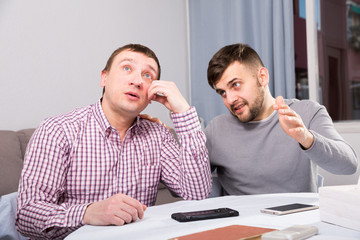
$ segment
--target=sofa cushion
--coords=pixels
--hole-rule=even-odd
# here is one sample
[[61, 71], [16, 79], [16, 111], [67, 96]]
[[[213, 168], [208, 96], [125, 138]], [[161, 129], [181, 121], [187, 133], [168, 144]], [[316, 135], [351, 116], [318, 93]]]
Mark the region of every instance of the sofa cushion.
[[26, 129], [20, 130], [17, 132], [17, 134], [19, 138], [21, 148], [22, 158], [24, 158], [24, 157], [28, 143], [35, 130], [35, 128], [28, 128], [30, 129]]
[[1, 179], [0, 184], [0, 196], [17, 191], [21, 172], [23, 164], [23, 159], [21, 149], [21, 145], [18, 137], [16, 132], [3, 130], [0, 133], [0, 161], [1, 165], [0, 172]]
[[[0, 185], [0, 196], [11, 193], [18, 191], [18, 185], [21, 173], [23, 162], [24, 157], [28, 143], [36, 128], [30, 128], [17, 131], [8, 131], [0, 130], [0, 174], [1, 178]], [[181, 200], [181, 198], [174, 196], [166, 187], [166, 186], [161, 183], [159, 185], [159, 190], [157, 199], [156, 204], [161, 204]], [[175, 131], [172, 128], [172, 131], [176, 137]]]

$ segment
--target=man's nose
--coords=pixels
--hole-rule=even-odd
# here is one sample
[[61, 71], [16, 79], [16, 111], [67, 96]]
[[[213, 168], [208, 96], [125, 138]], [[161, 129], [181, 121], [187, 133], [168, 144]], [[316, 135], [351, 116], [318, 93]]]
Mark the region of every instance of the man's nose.
[[238, 98], [238, 97], [236, 93], [236, 92], [229, 91], [226, 95], [226, 100], [229, 105], [233, 104]]
[[134, 74], [131, 80], [130, 85], [134, 85], [140, 88], [142, 86], [143, 82], [142, 75], [139, 73], [134, 73]]

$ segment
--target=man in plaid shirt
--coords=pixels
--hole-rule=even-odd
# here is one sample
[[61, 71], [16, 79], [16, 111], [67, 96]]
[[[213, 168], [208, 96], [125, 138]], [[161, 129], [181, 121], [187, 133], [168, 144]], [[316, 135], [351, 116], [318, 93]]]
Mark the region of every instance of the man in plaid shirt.
[[[100, 84], [103, 88], [103, 97], [95, 104], [58, 116], [46, 119], [35, 132], [28, 146], [18, 193], [18, 209], [16, 217], [16, 225], [19, 232], [26, 236], [36, 239], [50, 239], [63, 238], [84, 224], [99, 225], [122, 225], [143, 218], [146, 206], [154, 205], [160, 180], [181, 198], [194, 200], [206, 198], [211, 188], [211, 175], [208, 154], [205, 144], [205, 136], [201, 129], [195, 108], [189, 105], [173, 82], [160, 80], [160, 63], [151, 49], [138, 44], [129, 44], [114, 51], [101, 74]], [[143, 111], [151, 101], [157, 101], [169, 109], [181, 145], [177, 143], [169, 129], [159, 123], [139, 117], [139, 113]]]

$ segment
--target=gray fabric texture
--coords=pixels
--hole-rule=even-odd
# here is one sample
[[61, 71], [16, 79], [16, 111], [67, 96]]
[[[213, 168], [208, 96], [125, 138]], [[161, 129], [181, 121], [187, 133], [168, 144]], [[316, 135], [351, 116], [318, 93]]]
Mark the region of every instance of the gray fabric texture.
[[23, 164], [23, 160], [27, 144], [33, 133], [35, 129], [23, 129], [25, 130], [16, 131], [0, 130], [0, 161], [1, 165], [0, 170], [0, 175], [1, 179], [0, 184], [0, 195], [8, 194], [17, 191], [21, 172]]
[[0, 195], [3, 195], [17, 191], [19, 181], [22, 167], [23, 163], [23, 158], [21, 152], [21, 147], [19, 139], [16, 132], [10, 131], [0, 131], [0, 161], [1, 163], [0, 174], [2, 181], [0, 181]]
[[218, 178], [223, 188], [223, 194], [227, 195], [258, 194], [288, 192], [317, 192], [317, 165], [332, 173], [339, 174], [352, 174], [357, 171], [358, 160], [355, 152], [341, 137], [334, 128], [333, 124], [325, 108], [317, 103], [307, 100], [301, 101], [293, 99], [284, 101], [302, 117], [304, 124], [313, 134], [315, 138], [312, 146], [304, 151], [299, 144], [282, 130], [278, 120], [278, 114], [275, 110], [272, 115], [261, 121], [242, 123], [231, 114], [225, 114], [218, 117], [209, 123], [205, 130], [210, 159], [212, 167], [217, 169]]

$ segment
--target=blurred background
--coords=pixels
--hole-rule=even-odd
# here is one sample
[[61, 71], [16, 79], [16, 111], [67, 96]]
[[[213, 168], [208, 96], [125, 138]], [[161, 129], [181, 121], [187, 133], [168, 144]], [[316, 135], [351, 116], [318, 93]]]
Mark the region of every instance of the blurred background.
[[[163, 70], [162, 79], [175, 82], [185, 97], [191, 104], [196, 106], [205, 126], [215, 116], [227, 112], [220, 99], [207, 84], [206, 71], [208, 62], [214, 53], [224, 45], [240, 42], [248, 43], [259, 53], [270, 72], [270, 87], [274, 96], [281, 95], [288, 98], [311, 99], [325, 105], [334, 121], [353, 120], [360, 119], [360, 0], [294, 0], [290, 1], [268, 0], [230, 0], [226, 1], [210, 0], [135, 0], [131, 1], [119, 0], [75, 0], [53, 1], [41, 0], [0, 0], [0, 129], [18, 130], [23, 128], [36, 127], [47, 117], [67, 112], [96, 102], [101, 96], [100, 73], [113, 50], [127, 43], [141, 43], [153, 49], [158, 56]], [[158, 103], [153, 103], [144, 112], [158, 117], [168, 125], [172, 125], [168, 111]], [[311, 77], [308, 70], [308, 58], [316, 65], [315, 78]], [[306, 9], [307, 2], [312, 5], [313, 12], [307, 14]], [[316, 20], [309, 26], [307, 19], [309, 14]], [[309, 57], [309, 43], [311, 48]]]

